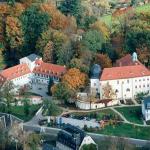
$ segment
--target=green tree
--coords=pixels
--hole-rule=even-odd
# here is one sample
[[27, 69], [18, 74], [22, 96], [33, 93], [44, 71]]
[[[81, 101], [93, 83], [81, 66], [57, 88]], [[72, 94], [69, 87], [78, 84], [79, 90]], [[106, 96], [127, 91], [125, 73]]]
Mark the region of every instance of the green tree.
[[57, 83], [59, 84], [55, 85], [51, 88], [52, 92], [52, 95], [57, 99], [65, 103], [66, 102], [68, 101], [71, 96], [71, 92], [67, 86], [63, 83]]
[[47, 115], [52, 116], [56, 116], [60, 114], [61, 112], [60, 106], [59, 108], [52, 100], [46, 99], [45, 99], [43, 103], [45, 111], [47, 111]]
[[11, 6], [14, 6], [15, 4], [15, 0], [7, 0], [7, 4]]
[[25, 41], [24, 49], [23, 54], [28, 54], [35, 51], [36, 42], [38, 39], [41, 33], [47, 30], [49, 24], [51, 19], [49, 15], [47, 13], [43, 12], [41, 12], [38, 6], [32, 5], [30, 7], [25, 10], [22, 14], [20, 18], [22, 23]]
[[23, 101], [24, 110], [24, 114], [27, 116], [28, 116], [30, 112], [30, 108], [29, 99], [26, 99], [26, 97]]
[[83, 8], [81, 4], [81, 0], [66, 0], [62, 1], [62, 2], [59, 8], [65, 15], [70, 15], [75, 17], [77, 21], [77, 24], [79, 24], [83, 14]]
[[81, 150], [97, 150], [97, 146], [94, 144], [86, 144], [82, 146]]
[[14, 86], [12, 82], [6, 82], [3, 87], [0, 88], [0, 92], [1, 98], [4, 103], [6, 103], [7, 108], [7, 112], [10, 113], [11, 111], [11, 107], [10, 103], [12, 102], [14, 95], [14, 91], [13, 93]]
[[100, 51], [102, 46], [103, 41], [103, 37], [101, 33], [95, 30], [89, 30], [89, 31], [83, 34], [83, 40], [82, 41], [85, 46], [88, 47], [89, 50], [96, 52]]

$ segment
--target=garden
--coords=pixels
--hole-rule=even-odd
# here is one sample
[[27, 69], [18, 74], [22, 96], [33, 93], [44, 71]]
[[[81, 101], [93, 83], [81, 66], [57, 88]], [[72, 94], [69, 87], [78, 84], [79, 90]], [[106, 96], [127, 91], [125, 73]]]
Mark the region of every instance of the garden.
[[63, 116], [66, 117], [72, 117], [70, 118], [82, 120], [84, 119], [89, 120], [95, 119], [96, 121], [107, 120], [114, 120], [121, 121], [121, 118], [114, 112], [110, 109], [105, 109], [103, 110], [96, 111], [90, 112], [78, 112], [65, 115]]

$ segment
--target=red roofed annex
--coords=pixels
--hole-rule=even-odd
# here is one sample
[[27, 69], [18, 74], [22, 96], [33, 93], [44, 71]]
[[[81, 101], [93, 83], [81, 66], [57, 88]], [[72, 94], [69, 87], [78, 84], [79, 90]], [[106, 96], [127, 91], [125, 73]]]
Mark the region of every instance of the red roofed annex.
[[28, 56], [20, 59], [20, 64], [1, 71], [0, 74], [0, 83], [4, 83], [6, 81], [12, 81], [15, 86], [19, 88], [20, 87], [26, 85], [30, 85], [33, 83], [44, 84], [48, 85], [49, 83], [50, 78], [53, 79], [54, 83], [60, 82], [59, 81], [61, 77], [66, 71], [66, 67], [58, 65], [47, 63], [43, 62], [41, 57], [38, 56], [34, 54], [31, 54]]

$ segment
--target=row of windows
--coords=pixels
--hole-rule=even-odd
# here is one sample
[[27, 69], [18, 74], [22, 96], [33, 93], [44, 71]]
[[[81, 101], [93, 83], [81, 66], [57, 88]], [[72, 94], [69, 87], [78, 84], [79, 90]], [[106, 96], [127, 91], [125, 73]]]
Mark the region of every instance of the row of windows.
[[[147, 87], [149, 87], [149, 84], [147, 84]], [[140, 85], [139, 86], [140, 89], [142, 86]], [[146, 87], [146, 85], [142, 85], [144, 86], [143, 87]], [[134, 87], [137, 88], [137, 86]]]
[[[142, 80], [142, 79], [137, 80], [136, 78], [135, 82], [139, 81], [140, 83]], [[146, 79], [144, 77], [143, 81], [146, 81]], [[119, 80], [118, 79], [117, 84], [119, 84]], [[149, 78], [147, 78], [147, 82], [148, 80], [149, 82]], [[129, 80], [127, 80], [127, 83], [129, 83]], [[122, 81], [122, 84], [124, 84], [124, 81]]]

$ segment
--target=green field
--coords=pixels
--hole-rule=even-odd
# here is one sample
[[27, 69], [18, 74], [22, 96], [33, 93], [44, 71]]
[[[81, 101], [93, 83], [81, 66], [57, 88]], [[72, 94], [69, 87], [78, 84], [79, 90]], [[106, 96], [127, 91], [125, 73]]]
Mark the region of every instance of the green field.
[[90, 133], [91, 131], [97, 133], [102, 134], [115, 136], [124, 137], [128, 137], [132, 138], [141, 139], [150, 140], [150, 127], [138, 127], [133, 125], [121, 123], [122, 124], [118, 124], [113, 126], [114, 125], [109, 125], [102, 129], [97, 131], [89, 130]]
[[11, 114], [25, 121], [29, 121], [31, 118], [32, 120], [32, 118], [38, 110], [40, 107], [40, 105], [31, 105], [29, 109], [30, 111], [29, 115], [27, 117], [24, 113], [24, 107], [22, 106], [12, 106], [11, 109]]
[[[100, 20], [106, 24], [107, 26], [111, 28], [112, 24], [112, 15], [111, 14], [109, 15], [105, 15], [101, 17], [100, 16]], [[135, 11], [138, 13], [142, 12], [146, 12], [150, 11], [150, 4], [146, 4], [148, 5], [139, 6], [135, 8]]]
[[124, 117], [129, 121], [133, 123], [142, 124], [143, 124], [142, 117], [141, 106], [138, 106], [134, 107], [129, 107], [115, 108], [115, 109], [121, 113], [121, 115], [122, 113]]

